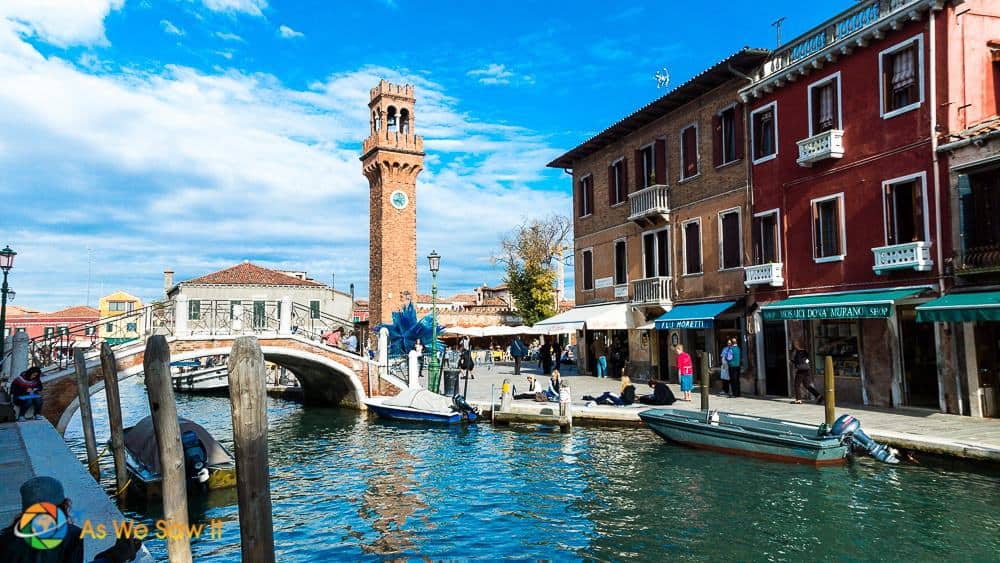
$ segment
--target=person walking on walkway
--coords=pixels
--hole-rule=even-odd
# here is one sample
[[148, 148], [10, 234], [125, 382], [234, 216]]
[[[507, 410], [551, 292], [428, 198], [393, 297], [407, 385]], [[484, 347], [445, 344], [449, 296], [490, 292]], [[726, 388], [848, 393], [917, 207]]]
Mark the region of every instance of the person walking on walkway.
[[607, 377], [607, 371], [608, 367], [607, 362], [607, 352], [604, 340], [603, 335], [597, 334], [591, 345], [593, 357], [596, 359], [596, 376], [599, 378], [603, 378]]
[[543, 374], [548, 375], [552, 372], [553, 361], [552, 354], [552, 345], [548, 340], [543, 337], [543, 339], [539, 353], [539, 358]]
[[520, 375], [521, 363], [523, 358], [527, 355], [528, 351], [527, 347], [523, 342], [519, 336], [515, 336], [510, 348], [510, 353], [514, 362], [514, 375]]
[[806, 388], [818, 404], [822, 402], [822, 396], [819, 391], [815, 388], [812, 377], [811, 367], [808, 353], [802, 346], [800, 340], [794, 340], [790, 360], [792, 363], [795, 374], [794, 379], [794, 404], [801, 404], [800, 386]]
[[618, 377], [620, 376], [625, 365], [625, 351], [620, 339], [615, 337], [610, 348], [609, 366], [612, 377]]
[[740, 380], [741, 372], [741, 352], [739, 347], [737, 338], [731, 338], [729, 341], [727, 362], [730, 381], [729, 380], [730, 394], [733, 397], [741, 397], [741, 384]]
[[[693, 388], [693, 363], [690, 354], [684, 351], [684, 346], [678, 343], [674, 348], [677, 355], [677, 364], [681, 390], [683, 394], [683, 400], [691, 402], [691, 392]], [[707, 393], [707, 390], [702, 391]]]

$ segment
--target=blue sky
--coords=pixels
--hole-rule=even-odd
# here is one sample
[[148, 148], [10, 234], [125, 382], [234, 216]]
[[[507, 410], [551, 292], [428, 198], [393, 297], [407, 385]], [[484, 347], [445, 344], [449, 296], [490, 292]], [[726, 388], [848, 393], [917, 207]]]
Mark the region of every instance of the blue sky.
[[[444, 295], [500, 280], [502, 272], [489, 261], [501, 234], [528, 218], [571, 213], [570, 182], [564, 172], [544, 168], [548, 161], [663, 93], [651, 77], [659, 68], [669, 68], [672, 87], [743, 46], [774, 47], [773, 19], [787, 15], [782, 36], [791, 38], [855, 3], [841, 0], [806, 5], [797, 0], [629, 3], [620, 5], [589, 1], [480, 4], [463, 2], [272, 0], [2, 0], [0, 6], [0, 188], [6, 210], [0, 242], [20, 252], [11, 281], [19, 304], [50, 310], [87, 302], [95, 304], [98, 295], [122, 288], [148, 300], [161, 294], [163, 268], [173, 268], [181, 281], [248, 259], [269, 267], [303, 270], [344, 290], [353, 281], [360, 296], [367, 294], [367, 183], [359, 169], [360, 140], [367, 135], [367, 91], [381, 78], [417, 85], [415, 129], [425, 137], [426, 167], [418, 183], [418, 255], [423, 257], [433, 248], [443, 255], [440, 283]], [[421, 291], [429, 289], [423, 258], [419, 260]]]

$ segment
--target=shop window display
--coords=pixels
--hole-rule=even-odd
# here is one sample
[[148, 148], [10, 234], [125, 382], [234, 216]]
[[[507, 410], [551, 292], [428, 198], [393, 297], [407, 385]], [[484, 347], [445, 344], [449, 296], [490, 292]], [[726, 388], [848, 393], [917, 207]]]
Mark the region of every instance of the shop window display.
[[861, 372], [858, 323], [854, 319], [844, 321], [826, 321], [815, 324], [813, 334], [813, 362], [814, 370], [817, 375], [825, 375], [825, 356], [832, 356], [835, 375], [845, 377], [861, 377]]

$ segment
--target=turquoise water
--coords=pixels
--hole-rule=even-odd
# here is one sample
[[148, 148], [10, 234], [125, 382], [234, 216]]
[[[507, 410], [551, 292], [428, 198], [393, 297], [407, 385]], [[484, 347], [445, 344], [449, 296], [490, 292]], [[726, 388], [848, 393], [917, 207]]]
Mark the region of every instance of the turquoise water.
[[[1000, 478], [994, 469], [960, 471], [908, 466], [892, 467], [865, 460], [838, 467], [820, 469], [746, 459], [672, 446], [643, 428], [576, 429], [569, 435], [527, 427], [495, 430], [488, 425], [448, 428], [386, 423], [347, 410], [312, 408], [269, 399], [271, 488], [278, 562], [374, 559], [491, 559], [503, 556], [521, 559], [581, 560], [801, 560], [997, 561], [1000, 544]], [[192, 544], [196, 560], [238, 561], [240, 557], [235, 490], [213, 494], [190, 506], [192, 521], [223, 520], [222, 538], [201, 538]], [[227, 446], [231, 444], [229, 399], [178, 396], [178, 412], [203, 424]], [[122, 382], [125, 423], [130, 425], [149, 413], [143, 387], [131, 381]], [[159, 516], [159, 507], [129, 503], [126, 515], [151, 523]], [[94, 410], [99, 441], [108, 439], [103, 394], [96, 394]], [[78, 415], [65, 435], [80, 457], [84, 457]], [[109, 453], [102, 461], [106, 488], [113, 489], [113, 468]], [[165, 543], [152, 539], [146, 544], [158, 559], [166, 560]]]

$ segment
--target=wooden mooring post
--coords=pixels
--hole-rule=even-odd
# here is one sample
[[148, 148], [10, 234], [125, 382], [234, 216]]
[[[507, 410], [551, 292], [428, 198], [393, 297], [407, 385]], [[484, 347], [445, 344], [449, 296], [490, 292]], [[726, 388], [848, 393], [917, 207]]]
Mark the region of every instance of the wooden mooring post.
[[[161, 466], [163, 506], [164, 520], [174, 529], [189, 530], [184, 457], [170, 373], [170, 356], [169, 345], [163, 335], [154, 335], [147, 339], [144, 361], [145, 380]], [[188, 534], [167, 534], [166, 539], [169, 563], [190, 563], [192, 559]]]
[[234, 342], [229, 361], [229, 383], [236, 464], [242, 560], [254, 563], [263, 562], [270, 563], [275, 561], [271, 502], [269, 484], [265, 378], [265, 368], [263, 354], [255, 336], [238, 337]]
[[833, 358], [829, 355], [825, 357], [824, 386], [825, 420], [828, 427], [832, 427], [835, 421], [835, 375], [833, 369]]
[[701, 405], [701, 410], [707, 412], [710, 408], [709, 404], [710, 382], [710, 370], [709, 361], [710, 355], [706, 352], [699, 352], [701, 359], [700, 365]]
[[89, 379], [86, 366], [86, 361], [83, 350], [76, 348], [73, 354], [77, 380], [79, 407], [87, 455], [88, 469], [96, 481], [100, 481], [100, 471], [90, 399], [89, 384]]
[[107, 342], [102, 342], [100, 352], [100, 357], [105, 385], [111, 441], [111, 447], [114, 459], [117, 497], [120, 499], [124, 498], [126, 485], [129, 481], [125, 463], [124, 452], [124, 436], [116, 360], [113, 352]]
[[560, 388], [559, 403], [559, 424], [561, 432], [566, 433], [572, 431], [572, 414], [571, 391], [569, 385], [562, 384]]

